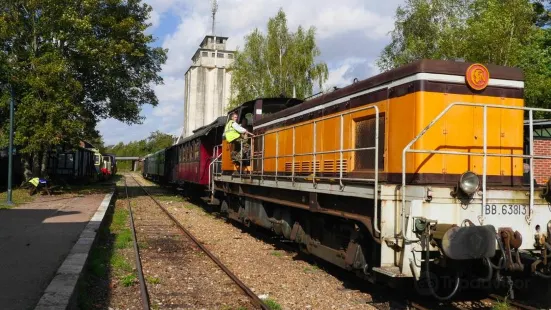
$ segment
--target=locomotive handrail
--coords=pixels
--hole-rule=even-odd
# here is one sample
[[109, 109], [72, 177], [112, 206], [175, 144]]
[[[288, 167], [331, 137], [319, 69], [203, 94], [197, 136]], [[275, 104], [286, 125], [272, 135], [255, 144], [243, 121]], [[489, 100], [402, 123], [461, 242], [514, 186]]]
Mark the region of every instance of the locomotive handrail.
[[[486, 204], [487, 166], [487, 156], [498, 157], [521, 158], [528, 158], [530, 161], [530, 199], [529, 214], [525, 215], [525, 220], [530, 224], [533, 215], [534, 199], [534, 159], [551, 159], [551, 156], [534, 155], [533, 144], [533, 111], [551, 112], [551, 109], [508, 106], [492, 104], [473, 103], [463, 102], [454, 102], [449, 105], [437, 116], [412, 140], [405, 147], [402, 152], [402, 179], [401, 194], [402, 198], [401, 215], [401, 231], [400, 236], [407, 242], [415, 242], [418, 240], [411, 240], [406, 237], [406, 217], [406, 200], [406, 153], [424, 153], [433, 154], [456, 155], [483, 156], [482, 197], [482, 208]], [[437, 150], [421, 150], [411, 149], [412, 146], [451, 109], [456, 106], [483, 107], [483, 149], [482, 153], [478, 152], [441, 151]], [[506, 154], [490, 153], [487, 152], [487, 108], [527, 111], [529, 112], [529, 126], [530, 136], [529, 141], [530, 155], [525, 155]], [[483, 214], [478, 217], [480, 222], [484, 222]]]
[[219, 148], [221, 148], [221, 145], [214, 146], [212, 155], [216, 157], [209, 163], [209, 183], [211, 194], [214, 194], [214, 176], [216, 173], [216, 168], [213, 164], [220, 162], [219, 159], [222, 155], [222, 152], [221, 152], [216, 156], [218, 147]]
[[[322, 179], [329, 180], [336, 179], [333, 177], [316, 177], [316, 157], [319, 155], [340, 153], [338, 182], [342, 191], [345, 185], [342, 180], [351, 181], [366, 181], [374, 183], [374, 199], [375, 203], [374, 218], [374, 229], [376, 233], [380, 235], [380, 230], [377, 225], [378, 221], [378, 209], [379, 153], [379, 125], [380, 111], [377, 105], [368, 106], [342, 112], [338, 114], [326, 116], [288, 127], [277, 129], [268, 133], [259, 134], [251, 138], [251, 167], [256, 159], [261, 161], [261, 172], [260, 177], [262, 182], [264, 179], [264, 161], [268, 159], [275, 159], [275, 181], [277, 184], [278, 178], [290, 178], [294, 186], [296, 176], [295, 173], [295, 160], [297, 156], [313, 156], [312, 173], [312, 183], [315, 188], [316, 184], [316, 179], [320, 180]], [[374, 108], [375, 124], [375, 128], [374, 147], [352, 148], [344, 149], [344, 116]], [[343, 177], [343, 153], [348, 152], [364, 151], [367, 150], [374, 150], [374, 178], [353, 178]], [[339, 149], [328, 151], [316, 151], [317, 127], [317, 123], [334, 118], [340, 118], [340, 124]], [[313, 123], [313, 151], [304, 153], [295, 154], [296, 138], [296, 129]], [[292, 130], [292, 154], [284, 155], [279, 155], [279, 133], [287, 130]], [[278, 175], [278, 164], [280, 158], [292, 158], [291, 175]], [[265, 152], [264, 136], [275, 134], [275, 156], [264, 156]], [[262, 137], [262, 149], [261, 156], [257, 157], [254, 156], [254, 139]], [[240, 169], [240, 178], [241, 176], [241, 168]], [[241, 154], [243, 149], [241, 146]], [[250, 176], [252, 179], [252, 172]], [[242, 161], [240, 166], [242, 167]]]

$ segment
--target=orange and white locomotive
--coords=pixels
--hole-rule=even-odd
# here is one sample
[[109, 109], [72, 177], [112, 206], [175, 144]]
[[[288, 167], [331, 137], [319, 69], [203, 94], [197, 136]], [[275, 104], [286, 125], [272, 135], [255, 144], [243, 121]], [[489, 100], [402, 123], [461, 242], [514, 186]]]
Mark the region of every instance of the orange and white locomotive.
[[239, 114], [238, 121], [253, 130], [252, 154], [235, 163], [231, 155], [234, 145], [223, 141], [221, 158], [212, 162], [211, 191], [229, 217], [244, 223], [262, 226], [298, 243], [303, 250], [348, 270], [354, 270], [371, 280], [409, 277], [418, 280], [438, 275], [439, 270], [454, 270], [452, 285], [444, 295], [433, 286], [428, 285], [429, 293], [438, 298], [449, 298], [456, 292], [461, 279], [489, 281], [519, 274], [551, 278], [551, 271], [547, 253], [550, 248], [551, 210], [548, 203], [551, 193], [548, 187], [534, 184], [533, 169], [528, 169], [529, 179], [524, 178], [524, 166], [533, 167], [533, 161], [548, 157], [533, 155], [533, 138], [528, 141], [528, 152], [524, 152], [524, 117], [531, 122], [537, 109], [525, 107], [523, 98], [524, 80], [522, 71], [515, 68], [447, 61], [423, 60], [378, 75], [306, 101], [286, 98], [269, 98], [250, 101], [231, 111]]

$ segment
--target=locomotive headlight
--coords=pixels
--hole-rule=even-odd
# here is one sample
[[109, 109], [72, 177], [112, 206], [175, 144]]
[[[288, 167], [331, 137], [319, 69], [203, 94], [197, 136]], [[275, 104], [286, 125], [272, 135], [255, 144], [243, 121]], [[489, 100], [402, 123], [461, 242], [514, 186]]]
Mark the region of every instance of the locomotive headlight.
[[462, 191], [469, 196], [473, 196], [476, 191], [478, 190], [480, 183], [480, 181], [478, 177], [475, 173], [468, 171], [461, 175], [459, 182], [459, 186], [461, 190]]

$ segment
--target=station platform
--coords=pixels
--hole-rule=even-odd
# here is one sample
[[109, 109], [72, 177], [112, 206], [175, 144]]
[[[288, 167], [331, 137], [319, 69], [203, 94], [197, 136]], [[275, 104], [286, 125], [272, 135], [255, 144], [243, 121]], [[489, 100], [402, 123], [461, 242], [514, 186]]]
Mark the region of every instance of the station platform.
[[[32, 202], [10, 209], [0, 210], [0, 290], [0, 309], [33, 309], [39, 302], [43, 303], [46, 290], [51, 288], [55, 278], [60, 276], [59, 268], [74, 251], [82, 252], [81, 259], [86, 257], [94, 239], [86, 241], [90, 246], [78, 247], [86, 231], [90, 225], [98, 228], [102, 220], [113, 195], [111, 193], [74, 196], [65, 195], [51, 196], [39, 196]], [[81, 266], [74, 265], [73, 272], [80, 272], [85, 261], [84, 259]], [[51, 305], [60, 301], [64, 303], [64, 296], [57, 296]], [[65, 281], [65, 291], [69, 291], [72, 281]], [[95, 230], [92, 235], [88, 234], [87, 238], [95, 237]]]

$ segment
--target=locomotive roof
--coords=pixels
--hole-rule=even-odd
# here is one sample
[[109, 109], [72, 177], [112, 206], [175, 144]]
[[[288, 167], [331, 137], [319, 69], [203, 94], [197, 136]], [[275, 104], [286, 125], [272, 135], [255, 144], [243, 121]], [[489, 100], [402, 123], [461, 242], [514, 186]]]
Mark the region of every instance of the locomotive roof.
[[[305, 110], [344, 97], [351, 96], [367, 89], [372, 89], [378, 87], [384, 87], [386, 83], [390, 89], [393, 81], [406, 78], [413, 75], [421, 73], [446, 75], [451, 76], [465, 76], [466, 69], [473, 63], [439, 60], [420, 60], [395, 69], [390, 70], [366, 79], [306, 101], [302, 103], [267, 116], [255, 122], [255, 127]], [[521, 70], [517, 68], [492, 65], [486, 65], [492, 79], [520, 81], [524, 81], [524, 76]]]

